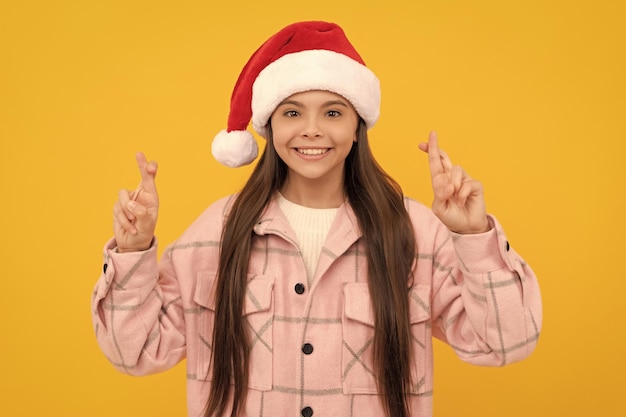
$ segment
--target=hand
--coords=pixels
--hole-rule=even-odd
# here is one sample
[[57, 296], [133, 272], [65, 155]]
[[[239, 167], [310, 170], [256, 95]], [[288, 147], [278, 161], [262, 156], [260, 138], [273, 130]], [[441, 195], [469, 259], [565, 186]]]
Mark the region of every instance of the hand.
[[158, 214], [159, 200], [155, 182], [155, 178], [157, 170], [157, 163], [153, 161], [148, 162], [143, 153], [139, 152], [135, 156], [141, 176], [141, 182], [134, 192], [123, 189], [119, 191], [119, 198], [113, 208], [114, 222], [114, 234], [117, 244], [118, 252], [142, 251], [149, 248], [153, 240]]
[[418, 148], [428, 154], [434, 196], [432, 210], [451, 231], [463, 234], [480, 233], [488, 231], [490, 227], [487, 218], [483, 190], [481, 183], [471, 178], [460, 166], [452, 165], [451, 160], [443, 150], [439, 149], [437, 136], [436, 132], [431, 132], [427, 143], [420, 143]]

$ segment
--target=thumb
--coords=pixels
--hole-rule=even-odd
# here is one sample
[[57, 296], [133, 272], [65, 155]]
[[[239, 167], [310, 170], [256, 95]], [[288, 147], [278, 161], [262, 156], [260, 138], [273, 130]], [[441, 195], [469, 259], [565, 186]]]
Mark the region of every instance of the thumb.
[[134, 217], [134, 220], [133, 224], [136, 230], [136, 233], [140, 236], [144, 236], [152, 238], [154, 234], [157, 217], [157, 209], [150, 209], [136, 201], [130, 200], [128, 203], [128, 208]]
[[143, 216], [146, 212], [146, 208], [142, 205], [133, 200], [129, 200], [131, 201], [128, 201], [127, 206], [129, 210], [136, 218], [139, 217]]

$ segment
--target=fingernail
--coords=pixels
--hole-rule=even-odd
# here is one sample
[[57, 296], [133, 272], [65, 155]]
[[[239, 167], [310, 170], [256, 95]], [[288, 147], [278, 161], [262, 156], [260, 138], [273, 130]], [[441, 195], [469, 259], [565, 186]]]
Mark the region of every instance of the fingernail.
[[128, 209], [132, 212], [134, 212], [137, 206], [137, 203], [135, 201], [131, 200], [127, 203], [127, 205]]

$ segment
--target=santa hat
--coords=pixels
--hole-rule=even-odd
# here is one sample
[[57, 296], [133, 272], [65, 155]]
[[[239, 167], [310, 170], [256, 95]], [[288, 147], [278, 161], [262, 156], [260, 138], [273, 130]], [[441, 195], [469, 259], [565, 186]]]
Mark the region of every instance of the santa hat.
[[274, 110], [286, 98], [298, 92], [313, 90], [323, 90], [336, 93], [349, 100], [368, 128], [372, 127], [379, 117], [380, 97], [379, 79], [366, 67], [363, 60], [348, 40], [342, 29], [334, 23], [310, 21], [291, 24], [268, 39], [252, 56], [243, 69], [236, 83], [232, 94], [227, 128], [218, 133], [212, 142], [212, 153], [219, 162], [229, 167], [237, 167], [249, 164], [256, 158], [258, 151], [256, 141], [250, 132], [246, 130], [251, 120], [254, 130], [261, 136], [267, 139], [267, 124]]

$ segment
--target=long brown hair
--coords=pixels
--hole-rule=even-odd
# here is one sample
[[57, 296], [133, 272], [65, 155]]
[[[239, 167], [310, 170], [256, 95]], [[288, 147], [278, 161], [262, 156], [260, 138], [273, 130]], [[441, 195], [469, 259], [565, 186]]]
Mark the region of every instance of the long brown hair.
[[[389, 417], [409, 417], [408, 394], [410, 390], [410, 331], [408, 299], [408, 278], [412, 269], [416, 251], [412, 224], [405, 208], [401, 188], [376, 162], [370, 150], [365, 123], [361, 119], [357, 128], [357, 140], [346, 159], [344, 177], [344, 191], [355, 213], [362, 231], [368, 265], [368, 281], [375, 320], [374, 353], [374, 369], [385, 413]], [[269, 132], [266, 148], [253, 172], [234, 202], [223, 229], [216, 292], [216, 312], [213, 337], [213, 371], [205, 417], [222, 416], [232, 398], [231, 417], [237, 417], [244, 408], [247, 391], [250, 344], [248, 330], [242, 318], [248, 264], [253, 238], [253, 228], [273, 195], [281, 188], [287, 178], [287, 168], [273, 148], [271, 126]]]

